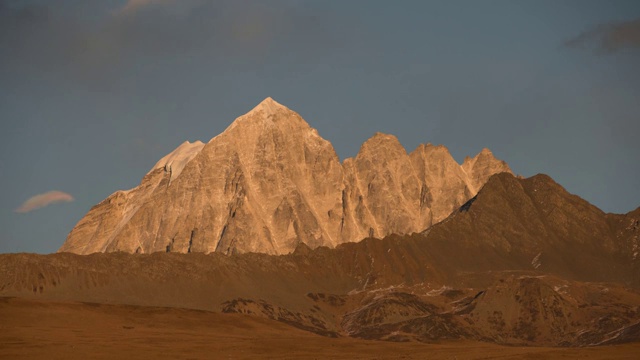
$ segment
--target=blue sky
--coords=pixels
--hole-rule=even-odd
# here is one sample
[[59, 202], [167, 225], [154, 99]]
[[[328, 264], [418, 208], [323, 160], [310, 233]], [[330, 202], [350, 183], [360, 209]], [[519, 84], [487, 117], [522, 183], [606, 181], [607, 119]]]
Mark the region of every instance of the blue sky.
[[[640, 32], [640, 2], [636, 1], [228, 1], [181, 0], [81, 1], [0, 1], [0, 166], [0, 252], [55, 252], [77, 221], [93, 206], [118, 189], [132, 189], [156, 161], [186, 140], [209, 140], [268, 95], [299, 113], [325, 138], [332, 142], [341, 159], [355, 155], [363, 142], [377, 131], [395, 134], [409, 152], [421, 143], [445, 144], [459, 162], [487, 147], [524, 177], [545, 172], [570, 191], [608, 212], [624, 213], [640, 206]], [[15, 212], [28, 198], [51, 191], [69, 193], [75, 200], [51, 193], [59, 201], [32, 211]]]

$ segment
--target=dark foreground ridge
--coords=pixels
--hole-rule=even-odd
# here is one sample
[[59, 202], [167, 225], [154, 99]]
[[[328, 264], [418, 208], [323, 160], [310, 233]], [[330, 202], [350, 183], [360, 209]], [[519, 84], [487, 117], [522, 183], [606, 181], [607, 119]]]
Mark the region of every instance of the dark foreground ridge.
[[0, 255], [0, 295], [44, 301], [79, 302], [167, 307], [244, 314], [273, 320], [328, 337], [346, 337], [404, 342], [478, 341], [514, 345], [551, 346], [583, 346], [640, 341], [640, 269], [637, 251], [640, 232], [640, 208], [623, 215], [605, 213], [564, 189], [545, 174], [523, 179], [504, 173], [492, 176], [473, 201], [423, 233], [403, 236], [392, 235], [381, 239], [369, 238], [357, 243], [345, 243], [334, 248], [298, 246], [292, 254], [277, 256], [253, 253], [239, 255], [158, 253], [150, 254], [102, 253], [83, 256], [66, 253], [48, 255], [16, 254]]

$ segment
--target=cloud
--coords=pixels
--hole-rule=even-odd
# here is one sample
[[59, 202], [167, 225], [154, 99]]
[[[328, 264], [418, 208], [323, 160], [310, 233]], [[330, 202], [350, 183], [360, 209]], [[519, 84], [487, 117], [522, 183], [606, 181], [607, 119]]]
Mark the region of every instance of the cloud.
[[288, 66], [298, 66], [306, 62], [320, 62], [323, 55], [330, 54], [338, 47], [347, 47], [352, 32], [357, 26], [337, 16], [336, 12], [318, 8], [314, 5], [284, 1], [263, 2], [232, 0], [209, 1], [203, 0], [131, 0], [98, 18], [83, 17], [80, 12], [61, 11], [58, 7], [45, 3], [13, 3], [0, 0], [0, 76], [14, 76], [20, 84], [25, 75], [42, 80], [78, 82], [96, 90], [114, 90], [120, 83], [124, 84], [139, 73], [139, 69], [158, 69], [165, 64], [178, 64], [191, 68], [196, 61], [215, 68], [240, 67], [260, 69], [266, 62]]
[[567, 47], [572, 48], [588, 46], [593, 46], [595, 51], [599, 53], [613, 53], [626, 48], [640, 48], [640, 18], [629, 21], [605, 24], [601, 24], [581, 33], [575, 37], [568, 40], [563, 44]]
[[116, 13], [119, 15], [128, 15], [134, 13], [139, 9], [143, 7], [165, 3], [171, 0], [130, 0]]
[[14, 211], [20, 213], [25, 213], [41, 208], [45, 207], [52, 204], [63, 202], [70, 202], [74, 201], [74, 197], [67, 193], [59, 191], [50, 191], [45, 193], [36, 195], [30, 198], [23, 203], [20, 207]]

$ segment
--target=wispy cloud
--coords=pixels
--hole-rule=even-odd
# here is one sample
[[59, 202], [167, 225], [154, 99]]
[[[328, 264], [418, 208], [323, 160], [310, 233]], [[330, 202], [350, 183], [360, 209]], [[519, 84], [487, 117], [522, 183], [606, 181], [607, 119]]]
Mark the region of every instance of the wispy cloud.
[[74, 201], [74, 197], [69, 194], [61, 191], [50, 191], [45, 193], [36, 195], [30, 198], [23, 203], [20, 207], [14, 211], [20, 213], [25, 213], [41, 208], [45, 207], [52, 204], [63, 202], [70, 202]]
[[133, 14], [139, 10], [145, 7], [157, 5], [167, 4], [176, 0], [129, 0], [126, 4], [115, 13], [116, 15], [125, 16]]
[[571, 48], [582, 47], [594, 47], [594, 50], [599, 53], [613, 53], [626, 48], [640, 48], [640, 18], [629, 21], [605, 24], [601, 24], [589, 29], [566, 41], [564, 45]]
[[316, 62], [337, 47], [346, 47], [355, 25], [341, 20], [335, 13], [316, 9], [312, 6], [288, 1], [273, 1], [267, 2], [231, 0], [210, 1], [202, 0], [130, 0], [98, 20], [85, 18], [76, 14], [61, 11], [51, 4], [5, 3], [0, 0], [0, 73], [22, 75], [42, 74], [67, 80], [79, 81], [98, 90], [109, 90], [120, 81], [126, 82], [144, 63], [183, 62], [191, 66], [194, 60], [218, 67], [232, 66], [259, 67], [268, 59], [278, 58], [283, 63], [299, 64], [308, 61]]

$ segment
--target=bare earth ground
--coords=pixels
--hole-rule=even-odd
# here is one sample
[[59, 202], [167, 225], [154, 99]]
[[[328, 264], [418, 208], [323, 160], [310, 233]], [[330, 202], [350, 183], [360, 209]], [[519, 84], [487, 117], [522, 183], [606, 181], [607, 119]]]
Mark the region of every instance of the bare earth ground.
[[586, 348], [507, 347], [483, 343], [464, 341], [429, 344], [415, 342], [399, 343], [361, 340], [349, 338], [329, 338], [302, 331], [272, 320], [237, 314], [225, 314], [185, 309], [80, 303], [64, 303], [8, 298], [0, 298], [0, 359], [102, 359], [125, 358], [148, 359], [202, 359], [206, 358], [229, 359], [267, 358], [274, 359], [486, 359], [638, 359], [640, 355], [640, 343]]

